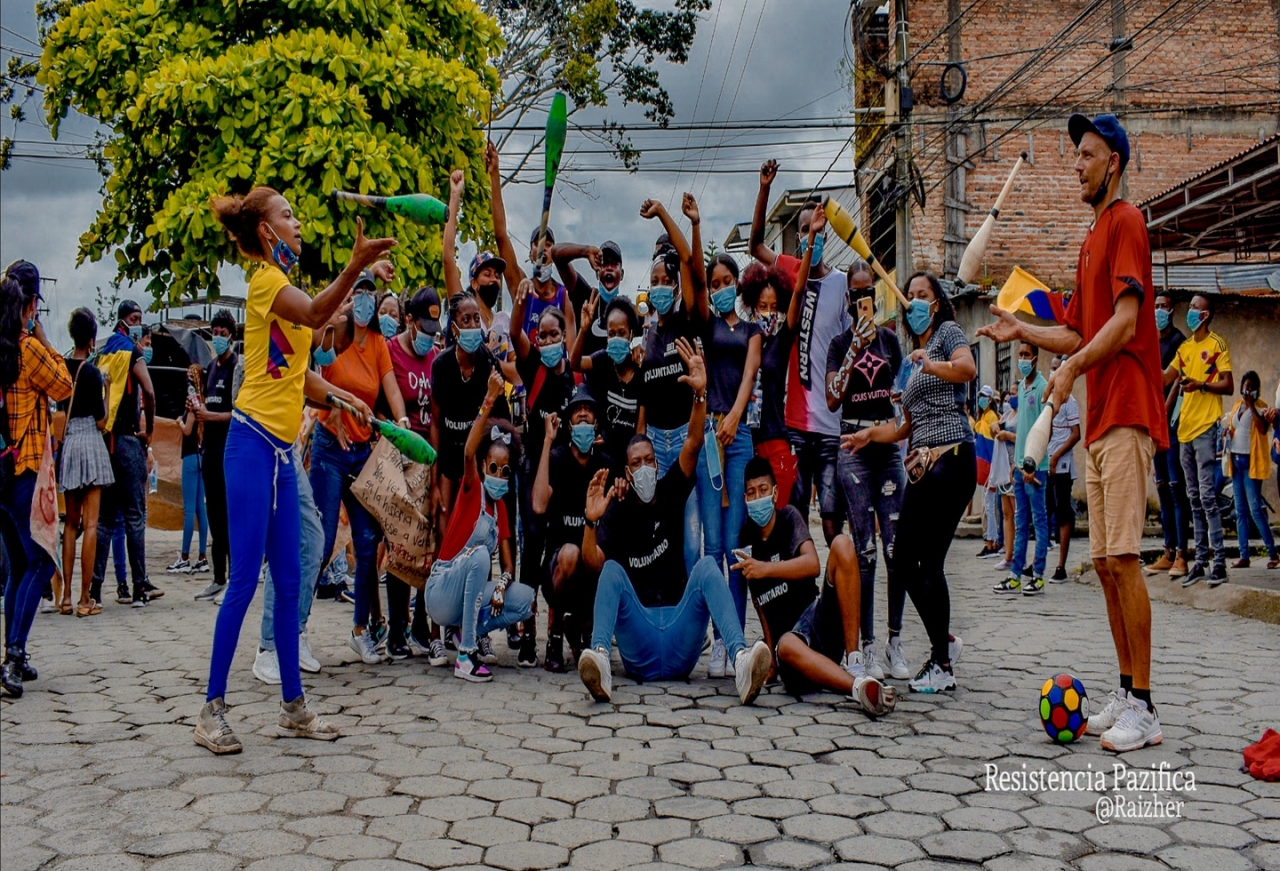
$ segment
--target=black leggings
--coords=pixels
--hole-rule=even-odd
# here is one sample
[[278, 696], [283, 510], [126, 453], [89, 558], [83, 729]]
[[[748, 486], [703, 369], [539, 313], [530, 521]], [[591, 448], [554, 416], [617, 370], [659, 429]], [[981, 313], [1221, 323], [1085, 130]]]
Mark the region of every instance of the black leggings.
[[890, 577], [904, 584], [929, 636], [933, 659], [940, 664], [948, 661], [950, 604], [948, 587], [944, 571], [945, 560], [957, 528], [976, 485], [976, 462], [973, 443], [962, 443], [957, 447], [941, 456], [921, 481], [908, 484], [897, 526], [894, 554], [897, 569]]
[[202, 458], [201, 471], [203, 479], [210, 540], [210, 554], [214, 583], [226, 584], [230, 554], [226, 490], [222, 449], [206, 451]]

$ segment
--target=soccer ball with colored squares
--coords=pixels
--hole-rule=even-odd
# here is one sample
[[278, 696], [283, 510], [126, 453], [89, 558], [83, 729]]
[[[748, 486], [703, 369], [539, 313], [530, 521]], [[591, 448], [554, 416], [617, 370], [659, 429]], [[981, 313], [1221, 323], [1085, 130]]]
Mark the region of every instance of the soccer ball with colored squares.
[[1039, 715], [1046, 732], [1053, 741], [1065, 744], [1076, 740], [1085, 732], [1089, 710], [1087, 694], [1083, 684], [1068, 673], [1059, 673], [1048, 680], [1043, 684], [1039, 706]]

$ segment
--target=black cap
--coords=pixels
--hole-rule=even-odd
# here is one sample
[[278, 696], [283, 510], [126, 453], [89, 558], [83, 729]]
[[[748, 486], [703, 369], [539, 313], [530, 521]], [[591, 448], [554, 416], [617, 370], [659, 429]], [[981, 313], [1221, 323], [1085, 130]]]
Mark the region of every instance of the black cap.
[[354, 285], [355, 290], [366, 285], [376, 290], [376, 277], [370, 270], [366, 269], [361, 272]]
[[406, 313], [413, 318], [420, 329], [430, 335], [434, 335], [440, 331], [441, 300], [438, 293], [434, 287], [424, 286], [417, 291], [405, 305]]
[[136, 301], [129, 299], [124, 299], [119, 304], [117, 314], [118, 320], [122, 321], [134, 312], [142, 313], [142, 309]]
[[1116, 115], [1108, 113], [1099, 115], [1091, 119], [1080, 113], [1070, 115], [1068, 123], [1069, 134], [1074, 145], [1078, 146], [1084, 134], [1088, 132], [1096, 133], [1112, 150], [1120, 155], [1120, 169], [1122, 173], [1130, 160], [1130, 144], [1125, 130]]
[[594, 414], [599, 415], [599, 411], [598, 404], [588, 388], [584, 385], [578, 385], [575, 389], [570, 399], [565, 408], [565, 418], [567, 419], [572, 413], [576, 406], [585, 404], [590, 406]]
[[469, 269], [469, 279], [475, 280], [479, 272], [486, 267], [491, 267], [501, 276], [506, 270], [506, 261], [487, 250], [478, 252], [472, 260]]
[[14, 280], [19, 284], [24, 298], [28, 300], [32, 297], [43, 298], [40, 292], [40, 277], [37, 267], [28, 261], [18, 260], [8, 266], [5, 272], [5, 277]]
[[614, 262], [618, 264], [622, 264], [622, 253], [620, 248], [616, 242], [610, 241], [606, 241], [600, 247], [602, 260], [607, 263]]
[[[532, 246], [537, 244], [541, 232], [540, 228], [535, 228], [532, 233], [530, 239], [530, 245]], [[555, 237], [552, 230], [549, 226], [545, 231], [546, 239], [553, 244], [555, 244]]]

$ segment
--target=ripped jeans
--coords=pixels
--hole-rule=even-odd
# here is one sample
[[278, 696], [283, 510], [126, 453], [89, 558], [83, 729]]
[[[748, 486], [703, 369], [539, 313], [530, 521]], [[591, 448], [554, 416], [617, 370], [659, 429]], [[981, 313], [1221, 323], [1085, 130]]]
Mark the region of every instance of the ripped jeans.
[[874, 618], [877, 520], [888, 576], [888, 627], [893, 632], [901, 632], [907, 589], [897, 579], [892, 556], [898, 518], [903, 502], [907, 481], [899, 446], [873, 443], [855, 453], [841, 449], [837, 459], [837, 479], [845, 497], [852, 539], [857, 553], [861, 582], [861, 609], [860, 622], [863, 644], [874, 640]]

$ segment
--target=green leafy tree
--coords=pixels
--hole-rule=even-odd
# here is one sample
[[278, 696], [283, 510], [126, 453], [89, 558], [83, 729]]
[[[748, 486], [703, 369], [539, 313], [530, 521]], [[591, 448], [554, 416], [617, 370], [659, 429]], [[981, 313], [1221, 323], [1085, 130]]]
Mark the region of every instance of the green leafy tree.
[[[484, 126], [500, 78], [490, 61], [504, 49], [499, 27], [474, 0], [237, 0], [58, 0], [40, 8], [46, 24], [38, 83], [45, 89], [45, 107], [54, 136], [60, 120], [73, 108], [109, 128], [101, 154], [110, 167], [97, 217], [80, 240], [79, 262], [114, 256], [120, 282], [144, 282], [158, 305], [218, 292], [217, 267], [236, 255], [208, 205], [212, 196], [268, 184], [286, 195], [304, 226], [300, 282], [324, 282], [344, 263], [355, 232], [356, 207], [329, 199], [331, 188], [386, 194], [426, 191], [445, 198], [450, 170], [463, 168], [469, 181], [463, 203], [463, 230], [471, 236], [488, 233], [487, 183], [483, 165]], [[395, 235], [402, 243], [393, 253], [400, 278], [409, 285], [442, 278], [440, 229], [417, 226], [383, 212], [362, 212], [368, 235]]]

